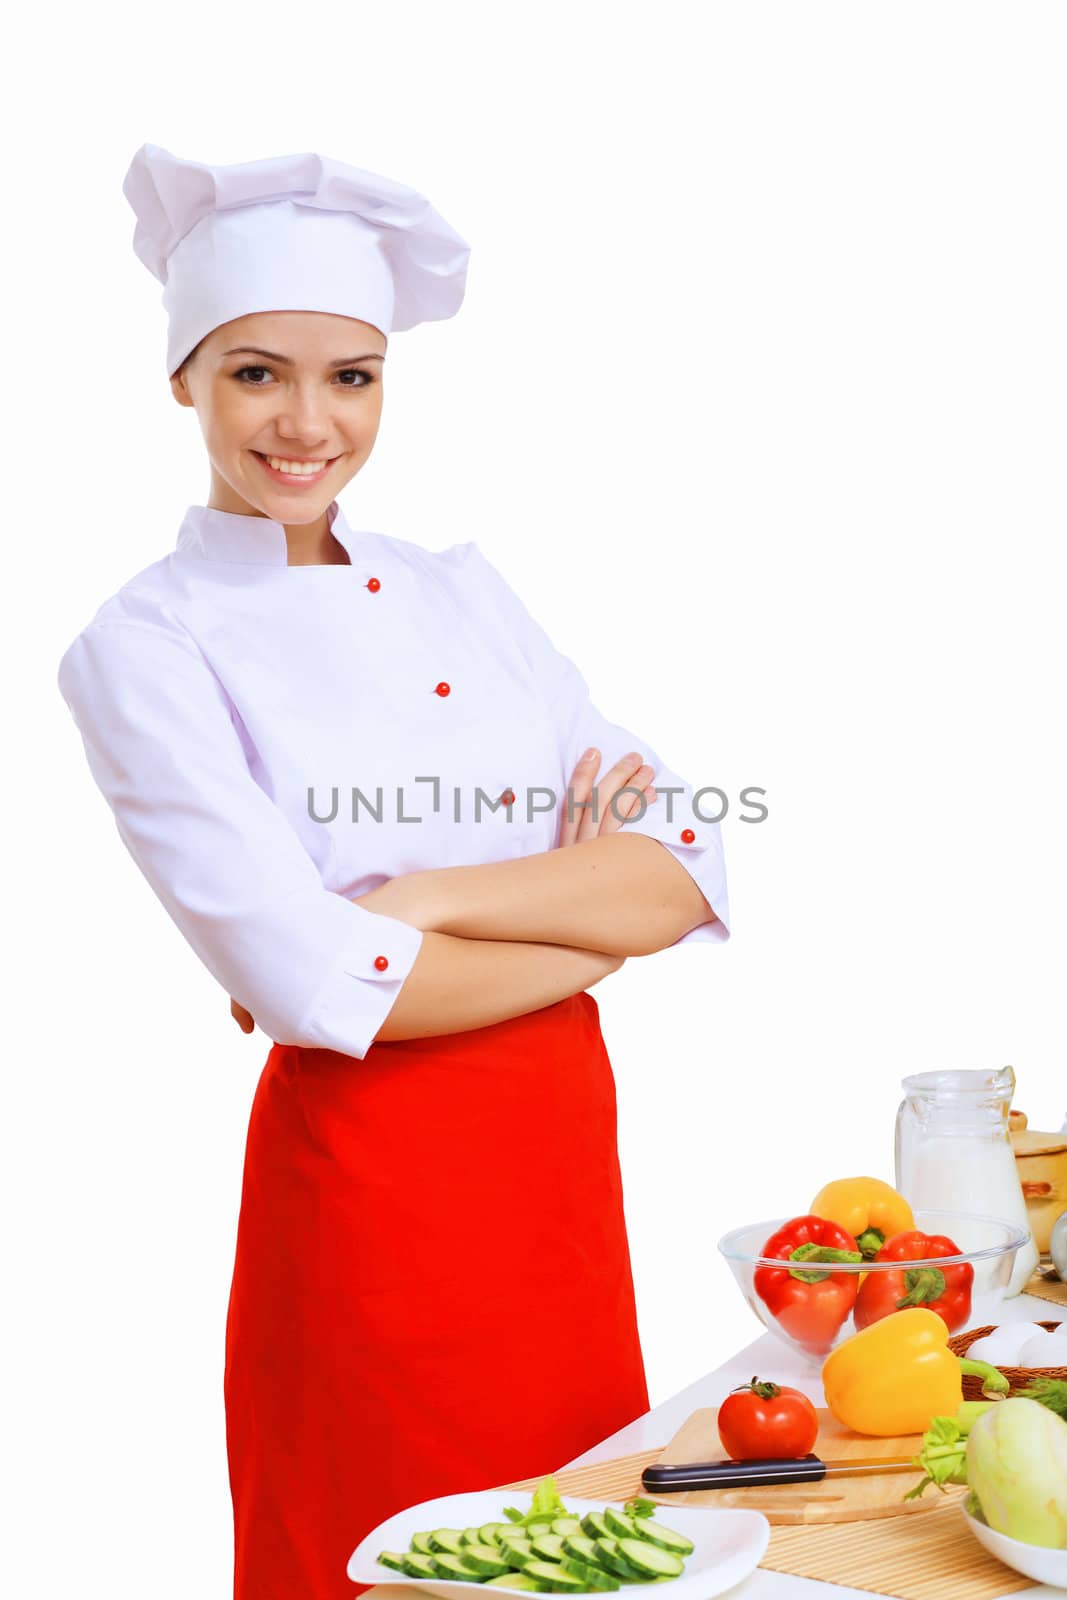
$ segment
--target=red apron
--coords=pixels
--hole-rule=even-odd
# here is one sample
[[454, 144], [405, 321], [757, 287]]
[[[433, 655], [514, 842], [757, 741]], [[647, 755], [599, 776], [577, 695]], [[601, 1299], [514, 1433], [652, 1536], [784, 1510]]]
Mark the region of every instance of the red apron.
[[361, 1538], [387, 1516], [416, 1502], [554, 1471], [649, 1408], [637, 1325], [617, 1151], [615, 1085], [594, 998], [584, 992], [524, 1016], [458, 1034], [374, 1044], [363, 1061], [329, 1050], [273, 1045], [259, 1081], [251, 1111], [226, 1343], [225, 1393], [228, 1453], [235, 1522], [235, 1600], [347, 1600], [367, 1589], [346, 1579], [347, 1559]]

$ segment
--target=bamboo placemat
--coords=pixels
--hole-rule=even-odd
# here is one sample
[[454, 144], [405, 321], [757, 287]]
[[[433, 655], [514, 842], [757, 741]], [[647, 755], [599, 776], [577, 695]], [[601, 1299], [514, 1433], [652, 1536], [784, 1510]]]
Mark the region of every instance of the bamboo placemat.
[[[581, 1498], [623, 1501], [644, 1494], [641, 1478], [643, 1468], [659, 1459], [663, 1453], [663, 1445], [646, 1451], [605, 1461], [563, 1469], [553, 1474], [558, 1490]], [[535, 1477], [497, 1487], [510, 1489], [535, 1489], [540, 1479]]]
[[943, 1505], [919, 1518], [906, 1517], [814, 1527], [772, 1527], [770, 1545], [760, 1566], [779, 1572], [828, 1582], [899, 1600], [993, 1600], [1037, 1586], [990, 1555], [976, 1540], [964, 1521], [961, 1506], [966, 1490], [949, 1490]]
[[1049, 1279], [1044, 1277], [1039, 1268], [1034, 1274], [1024, 1291], [1028, 1294], [1067, 1308], [1067, 1282], [1057, 1279]]
[[[922, 1516], [823, 1526], [772, 1527], [769, 1547], [760, 1565], [766, 1569], [849, 1587], [898, 1600], [995, 1600], [1036, 1586], [988, 1554], [970, 1534], [959, 1507], [966, 1491], [952, 1488], [944, 1495], [944, 1504]], [[661, 1457], [663, 1447], [599, 1463], [563, 1469], [554, 1475], [559, 1492], [593, 1500], [623, 1500], [642, 1494], [641, 1470]], [[540, 1479], [532, 1478], [498, 1487], [533, 1490]], [[669, 1523], [669, 1508], [664, 1508], [664, 1520]]]

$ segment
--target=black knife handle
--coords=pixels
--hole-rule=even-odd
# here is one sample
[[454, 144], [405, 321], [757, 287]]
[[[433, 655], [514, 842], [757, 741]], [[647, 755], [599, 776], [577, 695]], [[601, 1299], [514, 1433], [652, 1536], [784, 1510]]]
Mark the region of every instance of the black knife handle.
[[826, 1475], [826, 1465], [818, 1456], [811, 1454], [800, 1458], [739, 1461], [725, 1460], [667, 1465], [655, 1463], [644, 1469], [641, 1476], [644, 1487], [666, 1493], [692, 1489], [740, 1488], [768, 1485], [821, 1481]]

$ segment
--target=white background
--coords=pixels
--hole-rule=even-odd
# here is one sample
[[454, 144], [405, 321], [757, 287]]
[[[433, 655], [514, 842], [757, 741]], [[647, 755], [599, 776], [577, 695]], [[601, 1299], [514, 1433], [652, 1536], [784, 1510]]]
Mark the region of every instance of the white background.
[[13, 1521], [25, 1540], [8, 1593], [222, 1598], [230, 1592], [231, 1531], [222, 1406], [223, 1335], [248, 1107], [270, 1041], [244, 1035], [123, 850], [53, 676], [61, 653], [107, 595], [173, 546], [181, 511], [208, 491], [196, 418], [168, 393], [159, 287], [133, 255], [123, 173], [142, 141], [215, 162], [316, 149], [420, 187], [474, 246], [462, 314], [391, 340], [383, 429], [372, 460], [342, 496], [349, 521], [438, 548], [474, 537], [588, 678], [596, 701], [697, 783], [767, 788], [767, 822], [725, 821], [734, 939], [633, 960], [595, 991], [618, 1081], [622, 1159], [640, 1318], [653, 1403], [715, 1366], [758, 1330], [714, 1249], [726, 1228], [805, 1209], [825, 1179], [864, 1170], [892, 1179], [892, 1124], [904, 1072], [1013, 1063], [1033, 1125], [1058, 1128], [1066, 1112], [1064, 775], [1065, 61], [1067, 18], [1061, 4], [910, 4], [325, 4], [306, 11], [261, 4], [47, 10], [18, 39], [6, 131], [5, 532], [10, 917], [6, 1143]]

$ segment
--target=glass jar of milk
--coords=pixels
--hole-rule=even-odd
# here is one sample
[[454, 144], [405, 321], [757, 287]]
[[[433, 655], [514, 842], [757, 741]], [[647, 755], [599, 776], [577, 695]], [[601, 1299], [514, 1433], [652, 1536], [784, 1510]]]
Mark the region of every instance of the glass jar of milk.
[[[902, 1084], [905, 1097], [898, 1110], [896, 1130], [896, 1187], [916, 1210], [944, 1210], [1003, 1218], [1029, 1230], [1029, 1223], [1009, 1130], [1009, 1115], [1016, 1079], [1011, 1066], [994, 1071], [966, 1070], [936, 1071], [906, 1077]], [[1038, 1264], [1038, 1253], [1031, 1238], [1017, 1253], [1007, 1295], [1021, 1293]], [[968, 1238], [966, 1224], [961, 1224], [954, 1239], [962, 1251], [981, 1246], [978, 1236]]]

